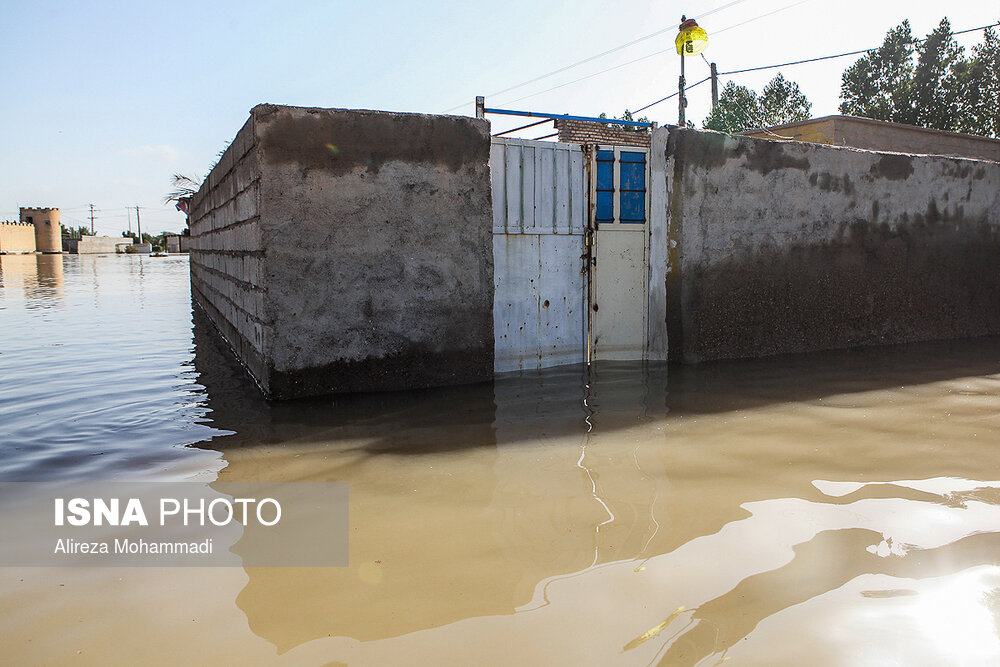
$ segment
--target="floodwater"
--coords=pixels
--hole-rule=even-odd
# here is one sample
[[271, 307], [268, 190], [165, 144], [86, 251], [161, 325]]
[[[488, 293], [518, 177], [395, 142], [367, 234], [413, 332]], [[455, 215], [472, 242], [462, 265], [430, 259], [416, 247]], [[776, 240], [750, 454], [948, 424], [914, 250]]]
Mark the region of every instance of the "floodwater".
[[6, 664], [579, 665], [994, 665], [1000, 656], [1000, 339], [922, 344], [680, 368], [631, 364], [559, 369], [472, 387], [267, 404], [190, 307], [186, 258], [1, 256], [0, 261], [0, 474], [4, 480], [114, 480], [342, 481], [350, 487], [350, 566], [345, 568], [0, 568], [0, 661]]

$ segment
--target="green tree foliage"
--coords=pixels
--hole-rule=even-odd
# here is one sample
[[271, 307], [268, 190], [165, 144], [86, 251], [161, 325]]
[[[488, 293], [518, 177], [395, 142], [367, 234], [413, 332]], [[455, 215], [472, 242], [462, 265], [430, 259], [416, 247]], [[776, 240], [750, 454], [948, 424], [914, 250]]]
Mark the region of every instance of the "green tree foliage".
[[1000, 137], [1000, 37], [991, 29], [986, 29], [982, 43], [972, 48], [972, 56], [963, 72], [959, 75], [962, 92], [961, 107], [956, 130], [985, 136]]
[[779, 72], [765, 87], [759, 99], [760, 107], [760, 117], [769, 125], [777, 125], [794, 122], [810, 118], [812, 105], [801, 91], [797, 83], [787, 80]]
[[705, 129], [714, 130], [722, 132], [736, 132], [751, 128], [759, 125], [757, 110], [759, 106], [759, 101], [755, 92], [748, 88], [728, 81], [720, 94], [718, 103], [702, 124]]
[[[633, 115], [627, 108], [621, 117], [615, 117], [615, 119], [622, 120], [649, 123], [650, 121], [647, 117], [633, 118]], [[609, 123], [608, 128], [632, 131], [648, 131], [647, 128], [635, 126]], [[599, 118], [608, 118], [607, 114], [602, 112], [599, 116]]]
[[958, 45], [953, 36], [948, 20], [944, 18], [940, 24], [916, 49], [918, 57], [914, 70], [910, 92], [912, 114], [910, 124], [949, 130], [956, 128], [960, 109], [961, 86], [958, 74], [968, 66], [964, 56], [964, 49]]
[[881, 47], [866, 54], [842, 74], [840, 111], [844, 114], [952, 131], [959, 131], [988, 136], [1000, 136], [998, 117], [1000, 110], [1000, 42], [992, 29], [986, 29], [982, 43], [973, 47], [970, 59], [954, 37], [947, 17], [924, 40], [914, 41], [908, 20], [889, 31]]
[[718, 103], [703, 123], [703, 128], [729, 133], [804, 120], [810, 117], [812, 105], [795, 82], [787, 80], [779, 73], [765, 87], [760, 95], [745, 86], [738, 85], [731, 81], [727, 83], [720, 94]]
[[914, 51], [911, 29], [908, 20], [888, 32], [882, 46], [865, 55], [844, 72], [842, 76], [840, 113], [847, 115], [860, 116], [886, 121], [898, 119], [910, 110], [909, 99], [909, 89], [913, 74], [912, 58]]
[[88, 226], [80, 226], [75, 228], [67, 227], [60, 222], [61, 236], [69, 238], [79, 239], [83, 236], [95, 235]]

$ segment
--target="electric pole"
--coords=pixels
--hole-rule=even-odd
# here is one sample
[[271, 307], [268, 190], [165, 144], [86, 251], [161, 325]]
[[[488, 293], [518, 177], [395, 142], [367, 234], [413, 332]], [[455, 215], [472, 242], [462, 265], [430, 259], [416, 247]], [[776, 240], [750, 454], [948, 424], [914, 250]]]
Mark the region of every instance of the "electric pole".
[[718, 76], [716, 63], [710, 63], [711, 79], [712, 111], [714, 111], [718, 103]]
[[90, 214], [91, 230], [93, 236], [95, 234], [94, 221], [94, 205], [90, 203]]
[[128, 234], [131, 235], [131, 221], [130, 208], [126, 207], [127, 214], [128, 220]]
[[140, 215], [139, 210], [140, 206], [136, 205], [137, 223], [137, 230], [139, 242], [140, 244], [143, 243], [142, 237], [141, 226]]

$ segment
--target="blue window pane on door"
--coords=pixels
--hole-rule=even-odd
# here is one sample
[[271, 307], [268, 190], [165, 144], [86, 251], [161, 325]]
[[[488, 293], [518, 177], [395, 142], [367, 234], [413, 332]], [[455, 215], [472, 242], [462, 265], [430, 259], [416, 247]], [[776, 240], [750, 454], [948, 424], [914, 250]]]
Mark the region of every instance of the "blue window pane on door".
[[597, 155], [596, 218], [597, 223], [614, 223], [614, 209], [613, 205], [614, 193], [614, 151], [598, 151]]
[[620, 155], [620, 185], [621, 189], [620, 202], [620, 222], [624, 224], [643, 224], [646, 220], [645, 204], [646, 200], [646, 157], [644, 153], [622, 151]]

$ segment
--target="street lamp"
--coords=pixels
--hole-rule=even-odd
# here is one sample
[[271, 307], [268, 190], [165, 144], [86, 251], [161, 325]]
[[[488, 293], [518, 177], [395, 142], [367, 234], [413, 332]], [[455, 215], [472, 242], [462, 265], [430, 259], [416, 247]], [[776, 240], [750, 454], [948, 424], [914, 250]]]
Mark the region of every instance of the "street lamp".
[[679, 126], [686, 127], [686, 116], [685, 109], [687, 104], [685, 96], [685, 56], [693, 56], [701, 53], [708, 47], [708, 36], [706, 31], [698, 25], [694, 19], [688, 19], [682, 15], [678, 34], [675, 40], [676, 49], [681, 58], [681, 73], [679, 79]]

